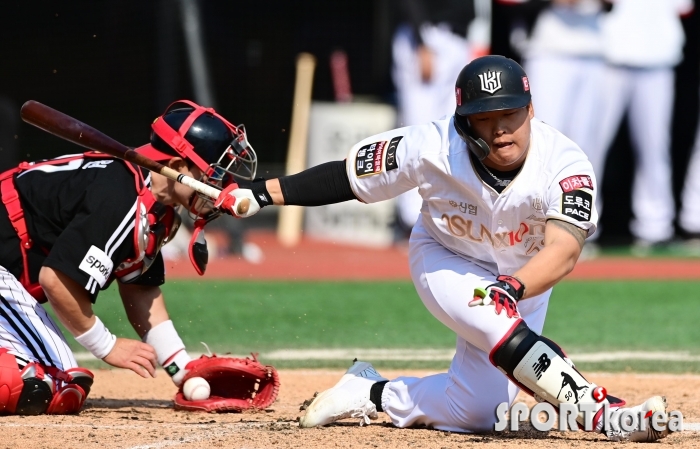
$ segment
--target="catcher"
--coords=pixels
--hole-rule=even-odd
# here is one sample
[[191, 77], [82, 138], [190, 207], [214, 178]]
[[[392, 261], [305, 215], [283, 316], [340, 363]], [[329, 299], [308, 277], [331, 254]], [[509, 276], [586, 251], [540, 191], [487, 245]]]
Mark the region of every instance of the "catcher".
[[[0, 395], [0, 412], [25, 415], [79, 413], [94, 381], [89, 370], [79, 367], [64, 337], [40, 303], [49, 302], [59, 320], [83, 347], [96, 357], [113, 366], [128, 369], [145, 378], [155, 376], [157, 363], [164, 368], [178, 388], [189, 376], [210, 379], [212, 400], [191, 402], [178, 393], [176, 403], [180, 408], [238, 410], [254, 406], [264, 408], [275, 399], [279, 383], [274, 368], [261, 366], [254, 358], [239, 360], [204, 356], [192, 362], [167, 312], [160, 287], [164, 282], [164, 263], [159, 249], [175, 235], [180, 223], [177, 207], [185, 206], [196, 222], [189, 250], [191, 262], [200, 275], [206, 270], [207, 254], [203, 226], [220, 215], [211, 202], [185, 186], [131, 164], [95, 151], [23, 164], [0, 175], [0, 192], [5, 211], [0, 213], [0, 389], [10, 393]], [[183, 100], [174, 103], [152, 125], [151, 142], [136, 150], [182, 173], [223, 189], [235, 179], [253, 179], [258, 161], [242, 126], [236, 127], [212, 110]], [[92, 306], [101, 290], [107, 289], [115, 279], [128, 319], [142, 341], [115, 337], [93, 312]]]

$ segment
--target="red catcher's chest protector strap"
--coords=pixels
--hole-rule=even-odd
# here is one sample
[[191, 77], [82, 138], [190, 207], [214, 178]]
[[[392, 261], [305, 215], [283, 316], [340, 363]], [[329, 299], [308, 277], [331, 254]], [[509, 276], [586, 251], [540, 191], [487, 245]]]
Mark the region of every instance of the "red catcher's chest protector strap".
[[[11, 169], [0, 174], [0, 191], [2, 202], [7, 210], [8, 216], [20, 240], [20, 249], [22, 257], [23, 269], [19, 281], [24, 287], [38, 302], [43, 303], [47, 300], [43, 290], [38, 282], [34, 283], [30, 282], [29, 270], [27, 259], [27, 250], [31, 248], [33, 244], [28, 232], [23, 210], [15, 184], [15, 177], [25, 171], [46, 165], [58, 165], [81, 159], [114, 159], [111, 156], [97, 152], [86, 152], [84, 153], [38, 162], [22, 162], [17, 168]], [[142, 203], [147, 203], [149, 209], [154, 205], [155, 199], [146, 185], [140, 170], [125, 161], [126, 167], [134, 174], [136, 191], [138, 192], [139, 203], [135, 219], [138, 225], [140, 215], [139, 211], [143, 210]], [[126, 261], [131, 263], [130, 268], [138, 262], [143, 259], [145, 252], [141, 252], [136, 244], [136, 260]], [[136, 226], [135, 237], [135, 242], [139, 240], [139, 226]]]

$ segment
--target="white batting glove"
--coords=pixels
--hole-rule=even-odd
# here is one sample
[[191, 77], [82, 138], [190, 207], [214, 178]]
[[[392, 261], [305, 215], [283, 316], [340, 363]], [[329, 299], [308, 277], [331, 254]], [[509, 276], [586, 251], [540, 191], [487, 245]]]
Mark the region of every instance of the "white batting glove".
[[250, 189], [239, 188], [236, 183], [230, 185], [221, 192], [218, 198], [214, 203], [214, 206], [226, 213], [239, 218], [246, 218], [256, 214], [260, 210], [260, 206], [253, 193]]

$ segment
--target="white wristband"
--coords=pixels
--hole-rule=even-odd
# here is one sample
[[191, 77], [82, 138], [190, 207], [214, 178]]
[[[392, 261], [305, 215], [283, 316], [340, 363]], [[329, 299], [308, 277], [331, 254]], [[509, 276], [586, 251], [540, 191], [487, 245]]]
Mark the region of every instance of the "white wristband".
[[103, 359], [110, 353], [116, 343], [116, 336], [109, 332], [109, 331], [97, 316], [95, 318], [95, 322], [91, 329], [79, 336], [75, 337], [76, 340], [92, 354], [99, 359]]

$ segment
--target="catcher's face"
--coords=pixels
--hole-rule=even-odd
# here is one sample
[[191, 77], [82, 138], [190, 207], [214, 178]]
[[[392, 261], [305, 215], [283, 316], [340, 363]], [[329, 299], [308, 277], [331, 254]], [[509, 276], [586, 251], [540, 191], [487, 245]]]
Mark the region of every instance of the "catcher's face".
[[496, 169], [509, 170], [516, 168], [523, 163], [529, 146], [531, 126], [530, 121], [534, 116], [534, 110], [531, 103], [524, 108], [485, 112], [468, 116], [473, 132], [490, 145], [490, 153], [484, 163]]

